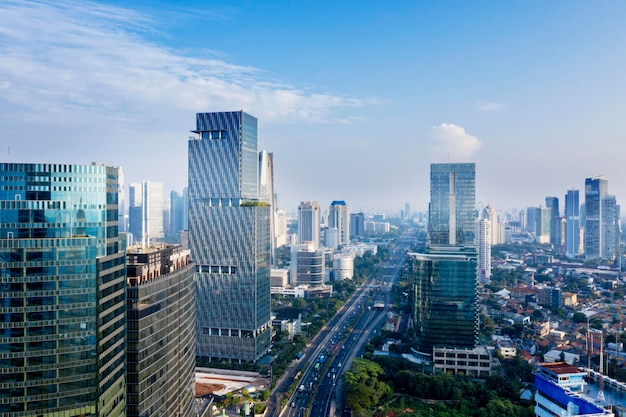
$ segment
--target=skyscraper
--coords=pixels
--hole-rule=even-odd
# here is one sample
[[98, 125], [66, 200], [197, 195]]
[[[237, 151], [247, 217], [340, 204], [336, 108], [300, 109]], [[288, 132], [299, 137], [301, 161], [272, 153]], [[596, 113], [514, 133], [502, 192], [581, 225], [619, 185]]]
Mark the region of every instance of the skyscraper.
[[344, 245], [350, 243], [350, 215], [349, 206], [343, 201], [335, 200], [330, 204], [328, 219], [328, 227], [336, 229], [338, 234], [337, 245]]
[[275, 203], [274, 182], [273, 153], [264, 150], [259, 153], [259, 196], [260, 200], [270, 205], [271, 209], [270, 220], [270, 242], [271, 266], [275, 265], [275, 253], [276, 245], [275, 238], [276, 234], [275, 225], [275, 219], [277, 207]]
[[561, 221], [559, 207], [559, 201], [557, 197], [546, 197], [546, 206], [550, 211], [550, 242], [554, 247], [556, 251], [560, 251], [561, 233]]
[[475, 210], [475, 163], [440, 163], [431, 165], [430, 188], [429, 223], [430, 241], [431, 245], [474, 245], [476, 215]]
[[197, 304], [197, 355], [200, 360], [225, 359], [250, 362], [260, 359], [270, 347], [270, 218], [272, 207], [259, 200], [257, 119], [241, 110], [236, 112], [197, 113], [195, 132], [198, 136], [189, 140], [189, 241], [192, 261], [196, 264]]
[[141, 183], [131, 183], [129, 189], [129, 224], [130, 222], [129, 231], [132, 233], [134, 242], [146, 242], [155, 241], [164, 238], [163, 183], [148, 181], [144, 181]]
[[350, 213], [350, 237], [351, 239], [364, 236], [365, 221], [365, 217], [364, 213], [360, 212], [361, 213]]
[[127, 417], [162, 416], [195, 417], [195, 351], [196, 331], [194, 265], [189, 262], [189, 250], [182, 250], [180, 245], [157, 244], [146, 247], [139, 245], [128, 248], [127, 256], [127, 272], [128, 277], [127, 302], [128, 333], [127, 340]]
[[412, 279], [413, 319], [416, 332], [416, 343], [419, 349], [426, 353], [432, 353], [434, 347], [444, 347], [470, 349], [476, 345], [478, 337], [477, 282], [477, 253], [475, 245], [476, 217], [475, 212], [475, 164], [471, 163], [431, 164], [431, 199], [429, 207], [430, 217], [430, 240], [426, 253], [412, 253]]
[[0, 276], [3, 334], [0, 338], [0, 416], [124, 416], [126, 403], [125, 367], [126, 311], [126, 285], [124, 241], [118, 234], [118, 168], [99, 165], [0, 163]]
[[584, 250], [586, 259], [596, 259], [603, 258], [602, 250], [603, 246], [602, 220], [602, 201], [607, 196], [608, 186], [608, 182], [602, 177], [585, 178], [585, 217]]
[[319, 204], [315, 201], [302, 201], [298, 207], [298, 243], [311, 242], [315, 245], [315, 249], [320, 248], [320, 209]]
[[580, 215], [579, 190], [571, 189], [573, 190], [568, 190], [565, 196], [565, 218], [566, 222], [565, 243], [565, 253], [567, 257], [574, 258], [580, 254]]
[[490, 282], [491, 270], [491, 253], [492, 243], [491, 245], [492, 233], [491, 229], [492, 225], [490, 220], [486, 218], [479, 218], [476, 223], [476, 244], [478, 256], [478, 270], [479, 282], [483, 284], [487, 284]]

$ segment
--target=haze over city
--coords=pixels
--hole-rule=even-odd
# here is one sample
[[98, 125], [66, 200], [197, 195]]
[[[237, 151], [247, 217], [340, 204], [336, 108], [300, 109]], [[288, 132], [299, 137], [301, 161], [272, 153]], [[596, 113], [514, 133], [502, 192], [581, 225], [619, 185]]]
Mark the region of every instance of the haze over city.
[[569, 188], [584, 189], [584, 178], [603, 174], [619, 203], [626, 193], [620, 155], [624, 154], [626, 63], [626, 4], [619, 2], [373, 2], [210, 2], [138, 1], [129, 6], [124, 1], [6, 1], [0, 3], [0, 129], [2, 160], [12, 162], [104, 163], [123, 167], [126, 182], [146, 180], [163, 182], [166, 190], [181, 190], [187, 183], [187, 142], [198, 112], [244, 110], [258, 118], [260, 148], [274, 153], [275, 184], [280, 206], [293, 211], [301, 200], [315, 200], [325, 207], [333, 200], [344, 200], [355, 210], [398, 212], [407, 201], [415, 211], [427, 209], [430, 162], [477, 162], [476, 200], [502, 210], [540, 205], [549, 194], [562, 198]]

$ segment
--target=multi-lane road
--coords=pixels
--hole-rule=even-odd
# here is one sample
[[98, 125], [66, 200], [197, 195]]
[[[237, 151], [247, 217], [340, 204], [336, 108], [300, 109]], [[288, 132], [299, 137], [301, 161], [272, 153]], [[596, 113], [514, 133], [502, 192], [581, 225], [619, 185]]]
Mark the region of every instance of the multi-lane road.
[[404, 263], [408, 249], [413, 239], [406, 238], [398, 240], [386, 264], [368, 279], [367, 283], [358, 289], [355, 293], [329, 322], [320, 334], [314, 340], [315, 344], [308, 348], [298, 374], [298, 385], [282, 410], [276, 410], [271, 414], [283, 417], [323, 417], [341, 415], [343, 408], [343, 399], [340, 382], [343, 371], [349, 367], [353, 358], [361, 353], [361, 349], [369, 339], [383, 325], [391, 306], [391, 290], [400, 278], [400, 272]]

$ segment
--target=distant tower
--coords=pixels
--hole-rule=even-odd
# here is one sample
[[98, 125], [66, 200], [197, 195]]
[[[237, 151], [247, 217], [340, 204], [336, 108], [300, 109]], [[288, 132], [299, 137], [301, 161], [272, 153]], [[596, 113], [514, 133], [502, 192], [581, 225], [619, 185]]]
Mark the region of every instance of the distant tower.
[[565, 240], [565, 253], [567, 257], [574, 258], [580, 255], [580, 215], [579, 190], [571, 189], [573, 190], [568, 190], [565, 196], [565, 219], [566, 223]]
[[499, 241], [499, 228], [498, 215], [496, 211], [493, 207], [488, 204], [484, 209], [481, 217], [490, 221], [490, 225], [491, 235], [490, 242], [491, 246], [502, 243], [504, 243]]
[[338, 245], [344, 245], [350, 243], [350, 215], [349, 206], [343, 201], [335, 200], [330, 204], [329, 212], [328, 227], [336, 229], [338, 233]]
[[315, 201], [302, 201], [298, 208], [298, 243], [312, 242], [316, 248], [320, 248], [320, 205]]
[[586, 211], [585, 216], [584, 250], [586, 259], [600, 259], [604, 257], [602, 251], [604, 246], [602, 228], [603, 220], [602, 216], [603, 212], [602, 207], [603, 199], [607, 196], [608, 186], [608, 182], [602, 177], [585, 178], [585, 207]]
[[270, 205], [271, 209], [270, 220], [270, 243], [271, 265], [275, 266], [275, 243], [276, 231], [275, 226], [277, 209], [275, 199], [274, 182], [273, 154], [265, 150], [259, 152], [259, 196], [260, 200]]
[[560, 220], [559, 199], [556, 197], [545, 197], [546, 207], [550, 209], [550, 245], [551, 243], [558, 252], [560, 250], [561, 234]]
[[255, 362], [262, 358], [270, 347], [271, 326], [270, 309], [270, 218], [272, 208], [259, 198], [259, 184], [258, 122], [256, 118], [242, 111], [235, 112], [197, 113], [195, 132], [198, 136], [189, 140], [189, 240], [192, 261], [197, 265], [196, 281], [197, 289], [197, 356], [200, 363], [224, 359], [246, 362]]
[[492, 224], [490, 220], [485, 218], [479, 218], [476, 223], [476, 245], [478, 253], [478, 275], [480, 283], [487, 284], [490, 282], [491, 268], [491, 249], [492, 229], [491, 231]]
[[351, 239], [364, 236], [365, 220], [364, 213], [351, 213], [350, 216], [350, 237]]

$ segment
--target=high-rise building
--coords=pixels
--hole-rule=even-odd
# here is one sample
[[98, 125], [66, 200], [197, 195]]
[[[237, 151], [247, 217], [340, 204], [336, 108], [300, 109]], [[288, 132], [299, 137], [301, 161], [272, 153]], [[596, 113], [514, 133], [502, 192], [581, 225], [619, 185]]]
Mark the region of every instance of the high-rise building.
[[350, 214], [350, 239], [364, 236], [365, 226], [365, 216], [362, 212], [360, 213], [354, 213]]
[[565, 228], [565, 253], [568, 258], [576, 258], [580, 253], [580, 213], [579, 190], [571, 189], [573, 190], [568, 190], [565, 196], [565, 219], [566, 223]]
[[3, 328], [0, 340], [0, 416], [82, 416], [87, 417], [124, 416], [126, 404], [125, 358], [126, 314], [125, 241], [118, 234], [118, 168], [94, 164], [89, 165], [16, 163], [0, 163], [0, 278]]
[[486, 219], [490, 221], [490, 225], [491, 235], [490, 242], [491, 246], [502, 243], [504, 241], [500, 241], [499, 230], [501, 225], [498, 220], [498, 215], [496, 211], [493, 207], [488, 204], [483, 210], [482, 218]]
[[414, 300], [413, 318], [419, 351], [430, 354], [434, 347], [441, 347], [470, 349], [476, 346], [478, 339], [478, 315], [476, 303], [477, 293], [477, 253], [472, 247], [462, 246], [440, 246], [430, 247], [427, 253], [410, 253], [412, 260], [413, 292], [412, 296]]
[[585, 221], [584, 242], [585, 259], [600, 259], [604, 257], [602, 250], [604, 246], [603, 243], [604, 234], [602, 230], [603, 221], [602, 216], [603, 213], [602, 206], [603, 199], [608, 195], [608, 181], [602, 177], [585, 178]]
[[195, 267], [189, 260], [189, 252], [178, 245], [159, 244], [145, 247], [140, 245], [129, 248], [127, 252], [127, 318], [128, 322], [127, 349], [127, 417], [162, 416], [195, 417], [195, 387], [196, 296], [194, 277]]
[[492, 234], [491, 229], [492, 225], [490, 220], [485, 218], [478, 218], [476, 225], [476, 244], [478, 255], [478, 272], [479, 282], [483, 284], [487, 284], [490, 282], [491, 270], [491, 244]]
[[302, 201], [298, 207], [298, 243], [309, 242], [313, 242], [316, 248], [320, 248], [320, 205], [315, 201]]
[[441, 163], [437, 164], [431, 164], [429, 218], [430, 245], [473, 245], [475, 236], [475, 223], [476, 219], [475, 208], [475, 163]]
[[179, 236], [180, 231], [185, 230], [183, 226], [184, 210], [183, 196], [179, 193], [175, 191], [170, 191], [170, 214], [169, 235], [175, 237]]
[[143, 242], [147, 243], [164, 238], [164, 232], [163, 183], [148, 181], [144, 181], [141, 183], [131, 183], [129, 189], [129, 229], [133, 236], [134, 242]]
[[556, 197], [546, 197], [546, 206], [550, 211], [550, 237], [549, 241], [554, 247], [555, 251], [560, 251], [561, 235], [561, 220], [559, 208], [559, 199]]
[[270, 222], [270, 242], [271, 266], [275, 265], [275, 255], [276, 243], [275, 239], [276, 235], [275, 224], [276, 213], [277, 209], [275, 200], [274, 185], [273, 154], [265, 150], [264, 150], [259, 153], [259, 195], [260, 201], [264, 202], [270, 205], [271, 209]]
[[620, 234], [620, 207], [616, 202], [616, 198], [612, 195], [608, 195], [602, 199], [602, 219], [601, 230], [603, 235], [602, 238], [602, 258], [611, 260], [615, 259], [619, 256]]
[[343, 201], [336, 200], [331, 203], [329, 210], [328, 223], [328, 227], [336, 229], [338, 234], [338, 239], [337, 244], [340, 245], [350, 244], [350, 215], [349, 206]]
[[316, 248], [313, 242], [304, 242], [301, 244], [292, 246], [291, 253], [291, 282], [298, 285], [320, 286], [324, 284], [325, 266], [325, 255], [323, 250]]
[[272, 208], [265, 202], [259, 200], [259, 184], [257, 119], [241, 110], [236, 112], [197, 113], [195, 132], [198, 136], [189, 140], [189, 242], [192, 261], [196, 264], [197, 304], [197, 356], [201, 362], [222, 359], [250, 362], [259, 360], [269, 350], [271, 333], [270, 302], [270, 218]]
[[132, 237], [132, 241], [137, 242], [141, 242], [142, 238], [143, 218], [143, 188], [141, 183], [129, 183], [129, 226], [128, 230]]
[[474, 348], [478, 340], [477, 275], [478, 268], [475, 236], [476, 232], [475, 187], [475, 164], [471, 163], [431, 164], [431, 199], [429, 207], [430, 217], [430, 240], [426, 253], [413, 253], [409, 255], [412, 260], [412, 287], [413, 317], [417, 345], [422, 352], [431, 354], [434, 347], [443, 347], [469, 349]]

